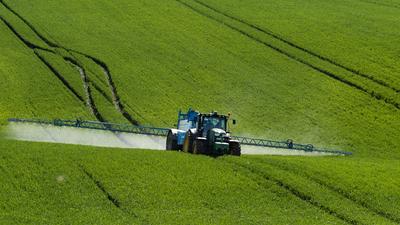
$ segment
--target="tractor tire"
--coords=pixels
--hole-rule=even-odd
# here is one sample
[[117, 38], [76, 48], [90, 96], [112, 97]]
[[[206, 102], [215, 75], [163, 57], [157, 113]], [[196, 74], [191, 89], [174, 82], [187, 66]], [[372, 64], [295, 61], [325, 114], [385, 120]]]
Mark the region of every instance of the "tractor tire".
[[241, 154], [241, 147], [239, 142], [237, 141], [231, 141], [230, 140], [229, 145], [230, 154], [236, 156], [240, 156]]
[[186, 133], [183, 145], [183, 152], [192, 153], [193, 151], [193, 145], [194, 139], [193, 141], [193, 136], [190, 131]]
[[166, 145], [166, 150], [178, 150], [177, 138], [176, 135], [175, 135], [170, 131], [167, 136]]
[[194, 141], [193, 148], [193, 154], [201, 154], [206, 155], [208, 154], [207, 147], [207, 140], [205, 139], [197, 139]]

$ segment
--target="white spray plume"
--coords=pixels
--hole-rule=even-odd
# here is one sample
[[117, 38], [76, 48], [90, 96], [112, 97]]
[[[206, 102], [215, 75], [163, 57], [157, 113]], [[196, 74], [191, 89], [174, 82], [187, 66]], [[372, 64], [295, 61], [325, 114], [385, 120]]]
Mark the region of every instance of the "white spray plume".
[[[7, 138], [17, 140], [37, 142], [43, 142], [69, 144], [86, 145], [92, 146], [124, 148], [138, 149], [165, 150], [166, 137], [146, 135], [127, 133], [121, 133], [108, 131], [69, 127], [61, 127], [49, 125], [32, 124], [24, 123], [10, 123], [7, 128]], [[247, 155], [293, 155], [316, 156], [331, 155], [327, 153], [320, 153], [299, 151], [295, 150], [272, 148], [257, 146], [242, 145], [242, 154]]]
[[68, 127], [60, 127], [47, 125], [16, 123], [10, 123], [7, 130], [7, 137], [11, 139], [27, 141], [71, 144], [86, 145], [104, 147], [131, 148], [143, 149], [164, 150], [165, 148], [165, 138], [163, 137], [125, 133], [117, 133], [109, 131], [87, 129]]

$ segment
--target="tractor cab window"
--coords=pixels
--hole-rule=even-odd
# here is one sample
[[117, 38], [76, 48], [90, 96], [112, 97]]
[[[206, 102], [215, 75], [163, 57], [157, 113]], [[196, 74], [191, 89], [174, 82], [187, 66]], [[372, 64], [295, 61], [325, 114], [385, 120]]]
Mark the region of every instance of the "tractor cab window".
[[186, 119], [181, 120], [179, 122], [178, 129], [181, 130], [187, 131], [188, 130], [196, 127], [196, 125], [195, 121], [189, 121]]
[[202, 122], [203, 128], [203, 136], [206, 136], [207, 133], [210, 129], [217, 128], [224, 130], [226, 130], [226, 122], [225, 118], [215, 117], [204, 117], [203, 120], [203, 124]]

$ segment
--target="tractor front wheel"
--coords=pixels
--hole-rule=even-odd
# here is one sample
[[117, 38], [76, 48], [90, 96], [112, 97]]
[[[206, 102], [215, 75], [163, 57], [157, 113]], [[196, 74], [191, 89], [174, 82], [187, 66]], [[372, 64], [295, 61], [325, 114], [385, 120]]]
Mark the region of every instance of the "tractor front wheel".
[[240, 156], [241, 154], [241, 147], [239, 142], [237, 141], [231, 141], [230, 140], [229, 145], [230, 154], [236, 156]]
[[207, 147], [207, 140], [205, 139], [197, 139], [194, 141], [193, 148], [193, 154], [206, 154], [204, 155], [208, 154]]

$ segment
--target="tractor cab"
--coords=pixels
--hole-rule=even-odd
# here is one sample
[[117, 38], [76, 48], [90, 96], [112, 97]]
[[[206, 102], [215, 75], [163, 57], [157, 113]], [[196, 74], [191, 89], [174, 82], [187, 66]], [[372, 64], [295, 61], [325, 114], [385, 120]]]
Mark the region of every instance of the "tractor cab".
[[208, 132], [212, 129], [216, 128], [226, 132], [227, 130], [227, 125], [228, 117], [223, 115], [218, 115], [217, 111], [209, 114], [200, 114], [198, 118], [198, 124], [197, 128], [200, 133], [202, 137], [206, 137]]

